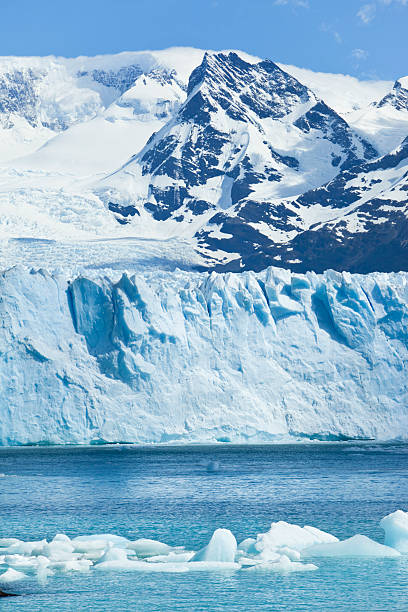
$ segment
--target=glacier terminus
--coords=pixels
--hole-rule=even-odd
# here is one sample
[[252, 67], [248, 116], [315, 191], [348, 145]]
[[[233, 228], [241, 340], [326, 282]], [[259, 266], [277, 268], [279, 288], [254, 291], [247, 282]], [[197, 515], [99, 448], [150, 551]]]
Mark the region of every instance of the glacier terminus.
[[357, 275], [335, 272], [298, 274], [274, 267], [259, 273], [224, 274], [162, 271], [127, 273], [108, 271], [72, 277], [63, 271], [53, 273], [16, 266], [0, 274], [1, 355], [0, 378], [2, 401], [0, 436], [1, 444], [82, 444], [114, 442], [162, 443], [179, 442], [257, 442], [298, 440], [404, 439], [407, 431], [408, 286], [406, 273]]

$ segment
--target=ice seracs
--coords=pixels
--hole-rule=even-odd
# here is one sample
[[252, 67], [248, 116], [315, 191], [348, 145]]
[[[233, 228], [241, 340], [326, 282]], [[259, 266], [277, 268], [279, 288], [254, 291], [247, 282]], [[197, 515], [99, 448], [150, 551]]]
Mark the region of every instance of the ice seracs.
[[374, 274], [364, 276], [334, 273], [299, 275], [273, 267], [261, 273], [226, 274], [152, 271], [129, 274], [86, 271], [78, 276], [16, 267], [0, 274], [0, 381], [2, 392], [0, 439], [1, 444], [124, 442], [157, 443], [169, 441], [234, 442], [257, 442], [307, 439], [334, 440], [373, 438], [381, 440], [405, 437], [408, 430], [407, 398], [401, 361], [408, 359], [405, 320], [407, 316], [408, 286], [406, 273], [392, 275]]

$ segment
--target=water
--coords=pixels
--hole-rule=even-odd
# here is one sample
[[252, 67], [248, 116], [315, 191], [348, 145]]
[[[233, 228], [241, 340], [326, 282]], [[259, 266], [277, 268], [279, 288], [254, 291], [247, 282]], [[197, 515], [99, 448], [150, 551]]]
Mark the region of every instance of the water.
[[[363, 444], [322, 444], [245, 447], [241, 446], [136, 448], [128, 446], [77, 448], [28, 448], [0, 449], [0, 491], [0, 536], [35, 540], [61, 533], [71, 536], [112, 532], [132, 539], [147, 537], [196, 550], [207, 543], [216, 527], [230, 528], [239, 540], [267, 530], [272, 521], [283, 520], [303, 525], [310, 524], [343, 538], [360, 532], [382, 542], [383, 534], [377, 523], [383, 516], [397, 509], [408, 510], [408, 445], [375, 445]], [[397, 559], [315, 559], [318, 571], [286, 575], [258, 572], [212, 572], [181, 574], [97, 573], [51, 577], [45, 586], [31, 580], [7, 588], [25, 596], [1, 601], [2, 610], [57, 611], [146, 611], [263, 610], [308, 611], [312, 610], [369, 611], [408, 610], [408, 556]]]

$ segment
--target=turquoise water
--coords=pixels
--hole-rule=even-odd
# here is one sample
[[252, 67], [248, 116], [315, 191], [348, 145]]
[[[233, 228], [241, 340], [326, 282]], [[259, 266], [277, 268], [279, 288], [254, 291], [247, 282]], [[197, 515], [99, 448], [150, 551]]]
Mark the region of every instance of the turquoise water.
[[[377, 523], [382, 517], [397, 509], [408, 510], [408, 445], [348, 444], [242, 446], [141, 448], [126, 446], [80, 448], [30, 448], [0, 449], [0, 506], [0, 536], [36, 540], [64, 532], [69, 536], [112, 533], [133, 539], [147, 537], [196, 550], [206, 544], [217, 526], [231, 529], [238, 541], [268, 530], [271, 522], [280, 520], [315, 526], [342, 538], [361, 533], [382, 542], [383, 534]], [[304, 611], [315, 610], [368, 611], [408, 610], [408, 560], [407, 556], [396, 559], [313, 559], [319, 567], [318, 571], [285, 575], [265, 572], [212, 572], [177, 574], [109, 572], [51, 577], [44, 586], [31, 580], [7, 588], [24, 596], [1, 601], [1, 610], [58, 611], [134, 611], [269, 610]], [[209, 461], [219, 462], [219, 471], [206, 471]]]

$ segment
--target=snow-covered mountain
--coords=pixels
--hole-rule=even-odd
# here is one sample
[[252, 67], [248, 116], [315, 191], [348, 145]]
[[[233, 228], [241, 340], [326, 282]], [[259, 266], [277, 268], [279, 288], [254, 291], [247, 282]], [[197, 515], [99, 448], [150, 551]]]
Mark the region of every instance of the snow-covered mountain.
[[[301, 193], [334, 177], [339, 169], [355, 164], [357, 160], [374, 158], [378, 154], [370, 144], [353, 133], [346, 122], [302, 84], [268, 60], [249, 64], [234, 53], [207, 54], [190, 77], [186, 101], [171, 120], [156, 134], [151, 137], [145, 147], [117, 173], [103, 181], [123, 193], [125, 184], [128, 199], [139, 213], [145, 208], [158, 221], [174, 220], [191, 223], [196, 215], [201, 220], [219, 210], [233, 211], [237, 204], [256, 202], [260, 210], [273, 199]], [[115, 191], [109, 193], [109, 198], [115, 198]]]
[[[27, 239], [82, 240], [128, 238], [165, 243], [189, 243], [190, 266], [221, 270], [261, 269], [271, 264], [301, 270], [334, 268], [359, 271], [405, 269], [404, 140], [408, 134], [408, 100], [407, 77], [395, 82], [362, 82], [347, 76], [321, 74], [256, 58], [239, 51], [209, 52], [192, 49], [171, 49], [166, 51], [129, 53], [91, 58], [0, 58], [0, 222], [0, 235], [3, 239], [26, 240], [19, 253], [15, 242], [13, 249], [18, 261], [30, 263]], [[376, 257], [376, 245], [403, 255]]]

